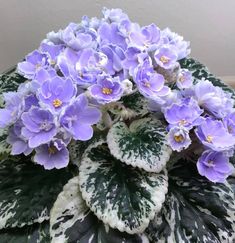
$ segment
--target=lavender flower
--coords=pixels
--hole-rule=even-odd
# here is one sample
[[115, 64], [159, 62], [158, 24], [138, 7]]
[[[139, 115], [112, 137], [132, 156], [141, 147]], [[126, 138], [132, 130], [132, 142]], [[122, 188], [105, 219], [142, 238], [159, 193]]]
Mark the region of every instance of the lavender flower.
[[17, 121], [23, 111], [24, 107], [24, 105], [21, 97], [19, 93], [15, 92], [9, 92], [3, 94], [5, 103], [5, 108], [1, 109], [0, 110], [0, 128], [4, 128], [12, 124]]
[[128, 14], [125, 14], [122, 10], [117, 8], [118, 9], [111, 9], [103, 8], [102, 12], [105, 20], [112, 22], [121, 22], [123, 20], [127, 20], [129, 19], [127, 15]]
[[222, 121], [214, 120], [208, 117], [202, 122], [200, 126], [198, 126], [195, 132], [200, 141], [207, 147], [215, 151], [222, 151], [229, 150], [234, 147], [235, 143], [235, 138], [232, 134], [228, 133], [228, 131], [225, 127]]
[[22, 134], [26, 140], [27, 139], [28, 139], [28, 143], [30, 148], [35, 148], [42, 144], [44, 144], [50, 142], [56, 134], [56, 128], [53, 115], [50, 111], [37, 107], [32, 107], [28, 112], [24, 112], [21, 117], [24, 126], [22, 129]]
[[150, 64], [148, 60], [146, 60], [143, 64], [138, 67], [137, 72], [135, 77], [135, 81], [139, 90], [141, 94], [148, 98], [154, 99], [155, 96], [164, 96], [168, 94], [169, 92], [169, 88], [165, 86], [164, 85], [165, 81], [163, 76], [162, 75], [155, 72]]
[[173, 47], [165, 46], [164, 46], [159, 49], [157, 49], [154, 55], [154, 59], [157, 64], [158, 65], [163, 68], [165, 69], [169, 69], [173, 68], [176, 64], [177, 59], [177, 55]]
[[137, 30], [130, 33], [130, 46], [134, 46], [142, 50], [148, 49], [147, 50], [151, 51], [157, 48], [158, 45], [160, 40], [161, 34], [160, 29], [154, 24], [150, 24], [152, 25], [145, 26], [140, 29], [142, 30]]
[[207, 111], [212, 114], [217, 118], [224, 118], [225, 116], [233, 111], [234, 102], [231, 98], [231, 94], [227, 93], [224, 92], [221, 88], [217, 87], [214, 86], [210, 81], [206, 80], [202, 80], [201, 82], [197, 83], [194, 87], [194, 94], [200, 106], [204, 108]]
[[197, 163], [197, 168], [200, 175], [204, 176], [208, 179], [213, 182], [217, 182], [224, 183], [227, 177], [232, 174], [233, 170], [234, 170], [233, 166], [229, 163], [229, 159], [224, 154], [220, 152], [215, 152], [210, 150], [206, 150], [208, 151], [203, 152], [202, 156], [199, 159]]
[[235, 136], [235, 112], [232, 113], [226, 116], [223, 120], [223, 122], [225, 126], [226, 127], [228, 132], [234, 136]]
[[36, 50], [37, 51], [34, 51], [25, 57], [26, 60], [20, 63], [19, 63], [17, 68], [18, 72], [26, 78], [30, 79], [34, 79], [35, 76], [38, 70], [39, 70], [42, 68], [47, 68], [48, 66], [47, 58], [45, 54], [43, 54]]
[[165, 118], [170, 125], [170, 127], [175, 126], [183, 126], [189, 128], [187, 129], [191, 129], [193, 126], [198, 125], [202, 122], [202, 118], [200, 117], [203, 112], [200, 108], [197, 103], [194, 99], [189, 99], [185, 100], [180, 104], [174, 104], [165, 111]]
[[164, 44], [166, 44], [172, 46], [175, 50], [177, 54], [177, 60], [183, 59], [189, 55], [191, 50], [189, 48], [190, 43], [185, 41], [184, 42], [184, 38], [176, 33], [172, 32], [169, 28], [167, 28], [162, 31], [162, 37]]
[[67, 166], [69, 162], [69, 152], [66, 146], [62, 140], [57, 139], [55, 140], [54, 140], [48, 144], [44, 144], [40, 146], [35, 149], [36, 153], [34, 157], [34, 161], [39, 164], [44, 166], [44, 168], [49, 170], [54, 168], [59, 169], [63, 168]]
[[120, 84], [119, 80], [113, 79], [109, 77], [104, 76], [103, 78], [102, 76], [98, 79], [97, 84], [96, 84], [90, 87], [89, 89], [91, 96], [95, 99], [100, 103], [103, 104], [119, 100], [121, 97], [123, 93], [123, 89], [121, 83]]
[[23, 153], [26, 155], [29, 155], [32, 151], [34, 149], [30, 148], [29, 148], [27, 140], [21, 135], [21, 130], [23, 126], [22, 122], [23, 121], [19, 120], [10, 128], [8, 137], [7, 138], [7, 143], [8, 143], [12, 146], [11, 153], [13, 155], [17, 155]]
[[98, 123], [101, 117], [101, 113], [100, 112], [97, 108], [91, 107], [88, 106], [88, 101], [85, 95], [81, 94], [83, 95], [79, 95], [77, 99], [70, 105], [65, 109], [64, 114], [60, 117], [60, 122], [62, 126], [67, 132], [71, 134], [74, 139], [77, 140], [85, 141], [90, 139], [93, 135], [93, 130], [91, 125]]
[[64, 79], [57, 76], [58, 77], [55, 77], [50, 80], [48, 80], [43, 83], [39, 92], [39, 95], [40, 101], [44, 103], [54, 110], [59, 110], [71, 101], [71, 100], [75, 94], [75, 88], [71, 79]]
[[169, 132], [168, 135], [168, 140], [169, 144], [173, 150], [180, 152], [182, 150], [188, 148], [191, 143], [191, 139], [190, 139], [188, 130], [182, 127], [172, 127]]
[[192, 85], [193, 84], [192, 79], [192, 75], [190, 71], [186, 69], [181, 69], [177, 82], [177, 86], [179, 89], [183, 89], [190, 88]]

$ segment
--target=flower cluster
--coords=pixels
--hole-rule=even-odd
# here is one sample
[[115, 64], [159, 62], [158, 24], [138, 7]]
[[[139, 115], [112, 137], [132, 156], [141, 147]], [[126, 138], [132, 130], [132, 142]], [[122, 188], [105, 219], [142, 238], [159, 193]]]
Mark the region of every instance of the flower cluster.
[[[149, 109], [153, 112], [160, 109], [163, 113], [168, 124], [169, 134], [169, 143], [173, 150], [180, 151], [189, 147], [191, 143], [192, 136], [191, 131], [206, 148], [198, 162], [198, 172], [213, 181], [222, 181], [230, 174], [232, 169], [227, 158], [232, 154], [235, 143], [235, 114], [233, 108], [233, 100], [219, 88], [214, 86], [208, 81], [203, 81], [193, 85], [192, 73], [186, 69], [181, 69], [178, 61], [188, 56], [190, 52], [189, 45], [182, 37], [168, 29], [161, 30], [154, 24], [142, 27], [130, 21], [129, 17], [119, 9], [103, 9], [103, 18], [99, 19], [84, 16], [79, 24], [71, 23], [64, 29], [57, 32], [50, 32], [37, 49], [25, 57], [24, 61], [18, 64], [18, 73], [29, 79], [15, 92], [4, 93], [5, 108], [0, 110], [0, 128], [9, 128], [8, 143], [12, 145], [12, 155], [24, 153], [26, 155], [33, 153], [35, 162], [42, 165], [47, 169], [67, 167], [69, 160], [68, 145], [72, 139], [83, 141], [91, 139], [93, 135], [93, 126], [101, 120], [103, 107], [111, 103], [118, 103], [122, 97], [138, 90], [149, 102]], [[172, 83], [176, 83], [177, 89], [170, 88]]]

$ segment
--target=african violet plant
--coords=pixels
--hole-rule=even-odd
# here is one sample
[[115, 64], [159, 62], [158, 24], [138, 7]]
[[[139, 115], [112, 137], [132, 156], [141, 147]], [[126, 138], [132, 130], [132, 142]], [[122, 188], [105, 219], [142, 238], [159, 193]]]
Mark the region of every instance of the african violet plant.
[[0, 123], [1, 131], [0, 142], [1, 146], [0, 181], [0, 242], [52, 242], [56, 243], [73, 242], [89, 243], [186, 242], [234, 242], [235, 232], [234, 168], [235, 126], [234, 91], [210, 73], [207, 68], [188, 56], [190, 52], [189, 45], [182, 37], [168, 29], [161, 30], [154, 24], [142, 27], [130, 21], [127, 15], [119, 9], [104, 9], [102, 19], [84, 17], [79, 24], [71, 23], [65, 29], [49, 33], [38, 49], [29, 54], [16, 68], [1, 76], [1, 98]]

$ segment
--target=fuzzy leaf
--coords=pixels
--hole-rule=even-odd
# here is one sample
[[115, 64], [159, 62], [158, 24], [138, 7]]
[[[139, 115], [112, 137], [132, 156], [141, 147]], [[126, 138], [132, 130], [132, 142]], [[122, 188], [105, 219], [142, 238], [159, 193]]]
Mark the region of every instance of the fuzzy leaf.
[[126, 108], [135, 112], [135, 114], [140, 116], [143, 115], [147, 114], [149, 112], [147, 108], [147, 101], [139, 92], [135, 92], [135, 93], [129, 95], [123, 96], [121, 100], [123, 104]]
[[98, 242], [107, 243], [148, 243], [146, 236], [142, 235], [129, 235], [129, 234], [120, 232], [103, 225], [102, 221], [99, 221], [96, 216], [92, 213], [86, 205], [81, 196], [81, 192], [79, 190], [78, 177], [74, 177], [64, 186], [64, 190], [60, 193], [51, 211], [50, 224], [50, 232], [52, 239], [52, 243], [74, 242], [85, 243], [89, 242], [92, 243], [100, 243]]
[[90, 145], [83, 156], [79, 170], [79, 182], [82, 195], [87, 204], [100, 220], [114, 228], [131, 234], [140, 233], [148, 226], [149, 222], [154, 216], [154, 214], [160, 210], [165, 199], [165, 195], [167, 191], [167, 180], [166, 171], [162, 171], [160, 174], [151, 173], [129, 166], [113, 157], [110, 153], [107, 145], [105, 144], [100, 144]]
[[169, 173], [169, 192], [162, 210], [149, 225], [147, 232], [153, 243], [166, 242], [188, 243], [189, 242], [199, 243], [204, 242], [208, 242], [218, 243], [223, 242], [232, 243], [235, 239], [235, 205], [234, 192], [227, 182], [226, 184], [213, 183], [198, 174], [195, 164], [180, 160]]
[[129, 165], [136, 167], [138, 167], [150, 172], [160, 172], [165, 166], [170, 157], [171, 151], [170, 147], [167, 144], [167, 134], [166, 130], [162, 125], [160, 121], [149, 118], [142, 118], [144, 119], [137, 120], [131, 123], [129, 127], [123, 122], [118, 122], [112, 126], [108, 133], [107, 140], [108, 145], [112, 155], [121, 161]]
[[64, 169], [46, 171], [43, 167], [32, 163], [29, 158], [23, 157], [9, 157], [0, 163], [0, 228], [15, 227], [21, 227], [27, 224], [31, 224], [37, 222], [41, 223], [42, 222], [49, 219], [49, 212], [58, 194], [62, 189], [63, 186], [72, 175]]
[[194, 78], [196, 78], [195, 82], [196, 81], [197, 83], [199, 78], [200, 79], [204, 78], [207, 80], [211, 81], [215, 86], [219, 86], [220, 87], [225, 91], [231, 93], [231, 94], [234, 100], [235, 98], [235, 93], [234, 89], [225, 84], [221, 79], [217, 78], [211, 73], [210, 72], [207, 67], [202, 64], [196, 60], [192, 58], [185, 58], [185, 59], [180, 60], [181, 68], [185, 68], [190, 70], [191, 71]]
[[5, 229], [0, 231], [0, 242], [3, 243], [50, 243], [49, 226], [49, 225], [48, 221], [46, 221], [41, 224], [38, 224], [28, 225], [21, 228], [16, 227], [16, 228]]

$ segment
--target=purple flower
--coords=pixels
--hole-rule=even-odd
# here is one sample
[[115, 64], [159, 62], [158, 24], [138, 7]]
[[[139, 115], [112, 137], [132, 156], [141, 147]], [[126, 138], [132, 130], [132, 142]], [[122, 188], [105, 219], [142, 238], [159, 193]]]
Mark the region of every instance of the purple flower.
[[44, 68], [48, 67], [48, 64], [46, 55], [39, 52], [39, 51], [36, 50], [26, 56], [25, 61], [19, 63], [17, 69], [20, 74], [29, 79], [34, 79], [35, 76], [38, 70], [42, 69], [40, 68]]
[[79, 140], [84, 141], [88, 140], [93, 136], [93, 132], [92, 125], [97, 123], [100, 119], [101, 115], [100, 111], [96, 108], [88, 106], [88, 101], [85, 95], [83, 94], [79, 95], [77, 99], [69, 106], [65, 109], [64, 113], [60, 119], [60, 122], [62, 126], [66, 131], [72, 135], [75, 140]]
[[58, 76], [56, 77], [55, 77], [50, 80], [48, 80], [43, 83], [39, 92], [39, 96], [40, 100], [51, 108], [55, 110], [59, 110], [63, 107], [69, 103], [75, 94], [75, 88], [70, 78], [64, 79]]
[[101, 51], [107, 56], [107, 64], [105, 65], [105, 69], [108, 74], [111, 75], [115, 75], [115, 73], [122, 71], [123, 71], [122, 61], [124, 60], [125, 56], [123, 51], [121, 47], [110, 45], [106, 45], [101, 47]]
[[112, 45], [121, 47], [125, 51], [127, 46], [126, 39], [119, 30], [119, 26], [118, 24], [114, 22], [110, 24], [109, 24], [105, 22], [101, 24], [98, 30], [98, 35], [100, 39], [99, 42], [100, 42], [100, 46], [112, 44]]
[[103, 8], [102, 12], [105, 19], [106, 20], [112, 22], [120, 22], [122, 20], [126, 20], [126, 19], [128, 20], [129, 19], [126, 13], [125, 13], [120, 9], [116, 8], [118, 9], [111, 9]]
[[181, 69], [177, 82], [177, 86], [179, 89], [183, 89], [190, 88], [193, 84], [192, 79], [192, 75], [190, 71], [186, 69]]
[[165, 118], [170, 125], [170, 127], [175, 126], [183, 126], [188, 128], [189, 129], [196, 125], [199, 125], [202, 121], [201, 117], [200, 117], [203, 112], [200, 108], [195, 100], [191, 98], [192, 99], [185, 99], [183, 103], [179, 104], [174, 104], [170, 107], [166, 109], [165, 114]]
[[135, 32], [130, 33], [130, 46], [133, 46], [138, 48], [142, 50], [146, 49], [151, 51], [155, 49], [156, 49], [157, 45], [159, 44], [160, 38], [161, 33], [159, 28], [154, 24], [150, 24], [152, 25], [145, 26], [140, 29], [142, 30], [133, 31]]
[[23, 121], [19, 120], [10, 128], [8, 137], [7, 138], [7, 143], [8, 143], [12, 146], [11, 150], [11, 154], [13, 155], [17, 155], [23, 153], [26, 155], [29, 155], [32, 151], [34, 149], [29, 148], [27, 140], [21, 135], [21, 130], [23, 126], [22, 122]]
[[44, 168], [49, 170], [54, 168], [59, 169], [63, 168], [67, 166], [69, 162], [69, 152], [66, 146], [62, 140], [57, 139], [52, 141], [48, 144], [44, 144], [40, 146], [35, 149], [36, 153], [34, 157], [34, 160], [36, 163], [44, 166]]
[[233, 111], [234, 102], [231, 98], [231, 94], [228, 93], [223, 91], [220, 87], [215, 87], [210, 81], [206, 80], [202, 80], [201, 82], [197, 83], [194, 87], [194, 94], [200, 106], [204, 108], [207, 111], [212, 114], [217, 118], [224, 118], [225, 116]]
[[169, 46], [164, 46], [157, 50], [156, 51], [154, 55], [154, 59], [159, 66], [165, 69], [169, 69], [173, 68], [176, 64], [177, 59], [177, 55], [174, 49], [175, 48], [173, 48]]
[[69, 47], [76, 51], [77, 51], [88, 48], [95, 48], [97, 44], [96, 41], [96, 31], [94, 30], [85, 28], [73, 23], [70, 23], [63, 31], [61, 35], [61, 37], [64, 43]]
[[123, 89], [121, 83], [120, 84], [119, 80], [113, 79], [109, 77], [104, 76], [100, 76], [97, 82], [97, 83], [89, 88], [90, 93], [92, 97], [96, 99], [99, 103], [103, 104], [119, 100], [121, 97], [123, 93]]
[[168, 140], [169, 144], [174, 151], [178, 151], [179, 152], [183, 150], [184, 149], [188, 148], [191, 143], [191, 140], [189, 136], [189, 131], [186, 129], [182, 127], [172, 127], [169, 132], [168, 135]]
[[177, 60], [183, 59], [189, 55], [191, 50], [189, 48], [189, 42], [184, 41], [184, 38], [176, 33], [172, 32], [169, 28], [167, 28], [162, 31], [162, 35], [163, 43], [171, 46], [174, 48], [177, 54]]
[[150, 64], [148, 60], [146, 60], [143, 64], [138, 67], [137, 72], [135, 77], [135, 81], [137, 85], [138, 89], [145, 97], [154, 99], [155, 96], [164, 96], [168, 94], [170, 90], [167, 86], [164, 86], [165, 81], [163, 76], [162, 75], [155, 72]]
[[21, 117], [22, 119], [23, 125], [26, 126], [22, 128], [22, 134], [24, 138], [28, 139], [29, 144], [28, 142], [30, 148], [35, 148], [42, 144], [49, 143], [56, 134], [56, 128], [54, 120], [54, 117], [50, 111], [46, 110], [36, 107], [32, 107], [28, 112], [24, 112]]
[[235, 136], [235, 112], [232, 113], [226, 116], [223, 120], [223, 122], [225, 126], [226, 127], [228, 132], [234, 136]]
[[125, 52], [125, 58], [122, 63], [123, 67], [123, 68], [128, 70], [130, 75], [133, 76], [134, 76], [135, 69], [139, 64], [143, 64], [144, 61], [149, 59], [149, 57], [147, 53], [141, 51], [139, 48], [135, 47], [128, 47], [126, 51]]
[[213, 182], [217, 182], [224, 183], [227, 177], [232, 174], [233, 170], [234, 170], [233, 166], [229, 163], [229, 159], [221, 152], [216, 152], [209, 150], [205, 151], [204, 151], [202, 155], [199, 159], [197, 163], [197, 168], [200, 175], [204, 176], [208, 179]]
[[0, 128], [4, 128], [14, 123], [20, 116], [23, 111], [24, 107], [24, 105], [22, 101], [22, 99], [19, 93], [15, 92], [8, 92], [3, 94], [5, 103], [5, 108], [1, 109], [0, 110]]
[[39, 85], [46, 81], [46, 80], [51, 79], [56, 76], [57, 76], [56, 70], [52, 68], [47, 69], [41, 68], [36, 74], [34, 78], [34, 81], [38, 83]]
[[227, 130], [222, 122], [223, 121], [214, 120], [210, 118], [206, 118], [201, 124], [202, 125], [198, 126], [195, 132], [200, 141], [207, 147], [210, 148], [215, 151], [223, 151], [231, 149], [235, 144], [235, 137], [227, 131]]
[[45, 54], [47, 57], [47, 61], [51, 66], [55, 66], [55, 65], [57, 62], [57, 58], [62, 51], [64, 47], [63, 45], [55, 45], [51, 43], [48, 43], [45, 42], [41, 43], [40, 47], [41, 53]]

